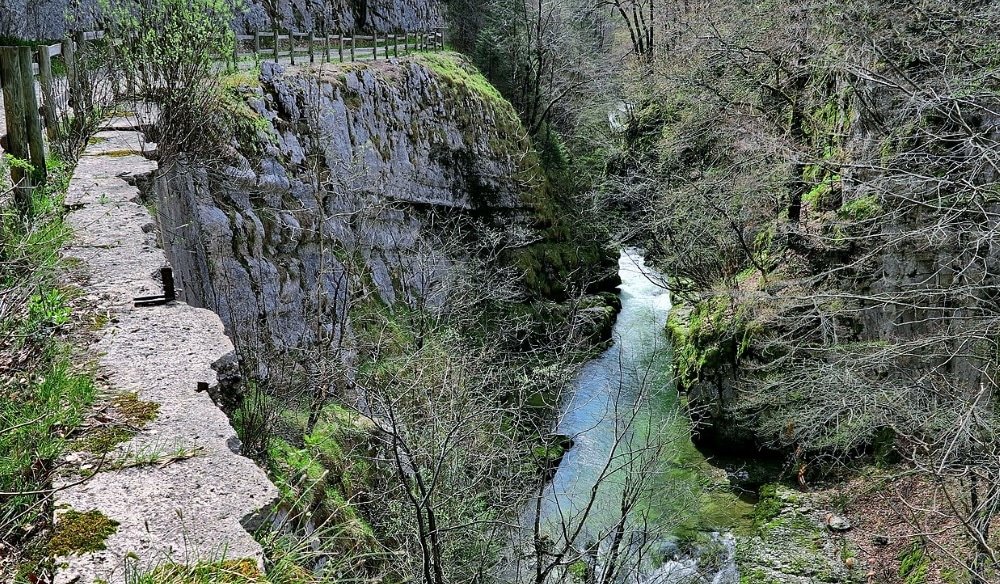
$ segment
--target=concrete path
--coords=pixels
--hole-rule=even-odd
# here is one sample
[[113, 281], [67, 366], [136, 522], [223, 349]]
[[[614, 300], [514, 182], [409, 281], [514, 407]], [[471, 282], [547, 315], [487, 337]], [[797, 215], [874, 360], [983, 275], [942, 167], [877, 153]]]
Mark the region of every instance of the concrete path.
[[[114, 394], [136, 392], [139, 399], [159, 403], [159, 416], [109, 456], [108, 460], [120, 459], [127, 451], [168, 453], [180, 449], [199, 454], [166, 465], [156, 464], [100, 472], [81, 484], [57, 491], [56, 529], [67, 509], [83, 512], [98, 510], [120, 525], [105, 542], [107, 550], [56, 559], [58, 583], [124, 582], [126, 557], [137, 557], [140, 571], [168, 562], [249, 558], [262, 562], [262, 550], [244, 527], [257, 512], [273, 503], [278, 493], [265, 474], [254, 462], [238, 454], [239, 442], [226, 416], [214, 405], [206, 393], [196, 391], [198, 382], [217, 383], [211, 363], [234, 350], [216, 314], [178, 302], [159, 307], [133, 308], [134, 296], [162, 293], [158, 270], [168, 262], [157, 245], [153, 217], [139, 200], [139, 191], [124, 178], [154, 170], [155, 164], [139, 155], [145, 146], [135, 131], [110, 130], [98, 133], [76, 167], [67, 195], [68, 221], [76, 235], [64, 255], [81, 261], [86, 272], [85, 301], [107, 308], [111, 317], [91, 349], [99, 360], [99, 376]], [[80, 479], [70, 475], [55, 487], [65, 487]]]

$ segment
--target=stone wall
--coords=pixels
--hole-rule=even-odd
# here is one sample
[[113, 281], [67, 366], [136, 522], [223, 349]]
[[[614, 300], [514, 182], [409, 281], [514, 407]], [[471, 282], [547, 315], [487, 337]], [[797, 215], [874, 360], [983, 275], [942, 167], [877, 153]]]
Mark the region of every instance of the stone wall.
[[[153, 220], [140, 198], [140, 190], [123, 178], [153, 172], [157, 165], [142, 154], [153, 147], [132, 129], [110, 129], [96, 133], [77, 165], [64, 202], [69, 209], [66, 221], [75, 234], [63, 252], [80, 274], [75, 282], [82, 302], [107, 315], [87, 349], [94, 359], [102, 394], [112, 401], [101, 409], [99, 418], [106, 421], [108, 411], [119, 411], [119, 399], [131, 400], [149, 413], [116, 444], [104, 446], [76, 446], [59, 465], [66, 469], [54, 482], [55, 532], [81, 530], [71, 514], [99, 513], [116, 527], [98, 549], [56, 557], [56, 582], [86, 584], [93, 582], [120, 583], [129, 580], [128, 570], [143, 573], [166, 563], [246, 559], [262, 567], [263, 550], [248, 530], [256, 529], [277, 499], [279, 492], [256, 463], [240, 454], [241, 443], [225, 414], [198, 387], [202, 383], [211, 388], [218, 383], [213, 363], [234, 351], [217, 314], [179, 301], [152, 307], [134, 307], [134, 297], [162, 293], [159, 270], [169, 262], [157, 245]], [[129, 128], [121, 119], [112, 122], [117, 128]], [[87, 435], [100, 435], [99, 425]], [[141, 456], [150, 456], [150, 463], [140, 462]], [[171, 461], [171, 452], [184, 454]]]

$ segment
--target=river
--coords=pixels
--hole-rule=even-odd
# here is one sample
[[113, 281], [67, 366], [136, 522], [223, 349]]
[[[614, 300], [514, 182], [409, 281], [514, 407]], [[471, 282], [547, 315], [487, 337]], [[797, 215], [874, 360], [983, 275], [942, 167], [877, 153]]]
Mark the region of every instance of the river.
[[[571, 540], [575, 549], [589, 549], [598, 575], [610, 563], [622, 566], [615, 580], [664, 584], [737, 583], [732, 534], [706, 531], [695, 545], [677, 545], [677, 530], [701, 511], [704, 486], [695, 473], [680, 468], [680, 461], [694, 452], [690, 443], [687, 418], [679, 411], [677, 397], [670, 378], [670, 353], [664, 331], [672, 300], [662, 277], [646, 266], [642, 253], [632, 248], [621, 253], [619, 264], [622, 309], [614, 326], [612, 346], [581, 368], [564, 402], [555, 432], [572, 438], [574, 444], [564, 457], [540, 501], [540, 530], [557, 543]], [[629, 512], [622, 514], [623, 502], [628, 504]]]

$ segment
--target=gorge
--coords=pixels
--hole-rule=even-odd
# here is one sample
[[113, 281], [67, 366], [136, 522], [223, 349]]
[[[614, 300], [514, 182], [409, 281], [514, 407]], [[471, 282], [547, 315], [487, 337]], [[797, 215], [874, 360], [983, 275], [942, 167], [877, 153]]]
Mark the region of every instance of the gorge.
[[[935, 583], [984, 584], [1000, 581], [997, 349], [998, 8], [997, 3], [957, 0], [790, 2], [607, 0], [300, 1], [126, 0], [75, 4], [0, 0], [0, 44], [31, 46], [70, 94], [46, 133], [47, 172], [6, 153], [0, 172], [0, 576], [19, 583], [236, 584], [392, 583], [677, 584]], [[411, 44], [428, 30], [444, 30], [443, 42]], [[12, 103], [12, 76], [0, 72], [4, 103]], [[59, 44], [66, 31], [103, 30]]]

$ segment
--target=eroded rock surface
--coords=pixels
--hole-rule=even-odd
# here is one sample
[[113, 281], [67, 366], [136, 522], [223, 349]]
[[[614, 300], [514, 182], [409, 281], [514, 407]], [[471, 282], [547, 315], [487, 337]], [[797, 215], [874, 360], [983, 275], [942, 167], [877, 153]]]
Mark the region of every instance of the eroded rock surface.
[[[424, 31], [443, 26], [443, 4], [437, 0], [336, 0], [332, 1], [316, 0], [277, 0], [280, 27], [303, 31], [323, 30], [336, 31], [373, 30], [381, 32], [410, 31]], [[244, 8], [243, 13], [236, 21], [237, 28], [246, 31], [272, 30], [270, 16], [260, 0], [250, 0]]]

